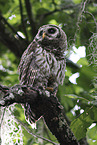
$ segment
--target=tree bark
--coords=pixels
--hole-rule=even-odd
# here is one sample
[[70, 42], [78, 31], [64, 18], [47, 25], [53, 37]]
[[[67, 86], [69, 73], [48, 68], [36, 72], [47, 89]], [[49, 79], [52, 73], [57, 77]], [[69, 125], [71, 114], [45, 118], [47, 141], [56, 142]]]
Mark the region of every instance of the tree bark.
[[16, 85], [10, 88], [4, 86], [0, 86], [0, 89], [4, 96], [1, 100], [0, 102], [0, 106], [4, 106], [4, 107], [12, 104], [15, 103], [25, 104], [26, 102], [30, 104], [32, 106], [32, 110], [34, 105], [34, 111], [36, 108], [37, 115], [39, 112], [39, 116], [41, 114], [43, 116], [44, 120], [49, 128], [53, 135], [55, 135], [60, 144], [61, 145], [79, 145], [79, 144], [76, 139], [70, 128], [67, 123], [65, 117], [63, 113], [63, 108], [61, 104], [59, 102], [56, 96], [52, 95], [49, 97], [45, 94], [44, 93], [40, 95], [35, 89], [35, 88], [24, 86], [18, 85]]

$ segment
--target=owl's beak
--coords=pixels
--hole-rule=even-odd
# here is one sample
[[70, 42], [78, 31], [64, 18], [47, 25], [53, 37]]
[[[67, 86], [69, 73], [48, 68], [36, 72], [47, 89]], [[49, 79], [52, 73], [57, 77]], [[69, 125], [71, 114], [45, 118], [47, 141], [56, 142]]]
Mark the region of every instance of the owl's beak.
[[45, 33], [46, 35], [45, 31], [42, 36], [43, 40], [45, 37]]

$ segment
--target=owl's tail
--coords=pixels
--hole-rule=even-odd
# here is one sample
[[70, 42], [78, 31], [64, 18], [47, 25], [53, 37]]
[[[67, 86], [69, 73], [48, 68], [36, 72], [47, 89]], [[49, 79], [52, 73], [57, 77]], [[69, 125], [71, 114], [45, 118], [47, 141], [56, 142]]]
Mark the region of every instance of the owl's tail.
[[39, 120], [42, 115], [40, 114], [42, 113], [37, 112], [37, 111], [34, 107], [27, 103], [24, 105], [24, 110], [26, 119], [29, 124], [33, 124], [34, 123], [38, 120]]

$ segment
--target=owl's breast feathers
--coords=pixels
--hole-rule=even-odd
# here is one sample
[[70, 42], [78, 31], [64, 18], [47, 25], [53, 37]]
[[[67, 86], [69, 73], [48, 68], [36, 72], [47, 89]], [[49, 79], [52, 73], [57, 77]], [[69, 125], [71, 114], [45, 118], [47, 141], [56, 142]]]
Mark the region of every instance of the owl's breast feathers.
[[20, 82], [23, 86], [23, 84], [30, 85], [34, 85], [35, 80], [37, 80], [37, 84], [38, 86], [38, 81], [40, 81], [45, 84], [46, 83], [42, 81], [44, 81], [52, 76], [56, 78], [54, 80], [57, 82], [55, 83], [62, 84], [65, 76], [65, 66], [66, 68], [65, 58], [59, 60], [51, 53], [42, 48], [41, 46], [34, 41], [28, 46], [28, 47], [23, 54], [20, 62], [19, 67]]

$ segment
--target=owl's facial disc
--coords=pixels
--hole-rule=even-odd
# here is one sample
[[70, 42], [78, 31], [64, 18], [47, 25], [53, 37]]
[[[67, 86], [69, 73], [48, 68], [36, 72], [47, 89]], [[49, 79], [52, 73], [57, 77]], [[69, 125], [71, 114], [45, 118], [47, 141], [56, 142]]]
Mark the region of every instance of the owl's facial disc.
[[35, 39], [40, 43], [46, 43], [47, 45], [47, 42], [50, 42], [55, 40], [56, 41], [55, 39], [60, 37], [59, 33], [60, 35], [60, 30], [56, 27], [51, 25], [47, 26], [45, 24], [45, 26], [40, 28], [37, 34]]
[[58, 26], [49, 24], [50, 25], [44, 25], [41, 27], [40, 28], [38, 31], [38, 32], [35, 38], [36, 42], [44, 49], [55, 54], [55, 55], [62, 54], [63, 54], [63, 53], [67, 47], [67, 41], [64, 40], [66, 40], [66, 36], [63, 30], [59, 27]]
[[54, 40], [56, 37], [57, 39], [58, 33], [59, 35], [59, 30], [55, 27], [50, 27], [46, 29], [46, 30], [42, 33], [46, 35], [43, 35], [43, 39]]

